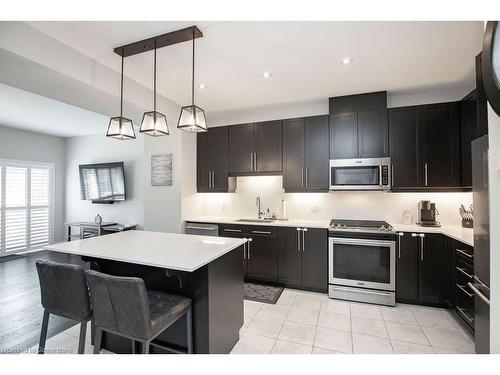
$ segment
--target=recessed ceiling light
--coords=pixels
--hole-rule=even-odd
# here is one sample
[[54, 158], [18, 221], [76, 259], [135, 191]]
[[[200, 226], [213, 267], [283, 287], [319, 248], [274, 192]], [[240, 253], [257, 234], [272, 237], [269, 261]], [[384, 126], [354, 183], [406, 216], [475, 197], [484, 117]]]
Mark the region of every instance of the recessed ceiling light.
[[204, 84], [200, 84], [198, 85], [199, 89], [200, 89], [204, 90], [206, 87], [206, 85]]
[[271, 77], [272, 76], [271, 72], [267, 71], [263, 71], [265, 72], [261, 72], [263, 73], [261, 74], [263, 78], [267, 79]]
[[347, 65], [353, 62], [353, 59], [348, 57], [344, 57], [346, 58], [343, 58], [341, 62], [343, 65]]

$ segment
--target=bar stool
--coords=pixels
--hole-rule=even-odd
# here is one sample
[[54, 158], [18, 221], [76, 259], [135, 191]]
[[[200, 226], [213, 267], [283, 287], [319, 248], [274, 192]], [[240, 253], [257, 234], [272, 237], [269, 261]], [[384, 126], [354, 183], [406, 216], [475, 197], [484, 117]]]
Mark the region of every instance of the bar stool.
[[[118, 335], [132, 340], [132, 352], [135, 353], [135, 341], [142, 342], [142, 354], [148, 354], [151, 341], [186, 314], [187, 326], [187, 353], [193, 353], [192, 326], [192, 316], [191, 299], [159, 291], [147, 291], [143, 279], [135, 277], [121, 277], [109, 275], [95, 271], [86, 271], [86, 275], [93, 307], [93, 320], [95, 328], [94, 347], [94, 354], [98, 354], [101, 348], [102, 336], [103, 331]], [[171, 351], [180, 352], [169, 347], [161, 346]]]
[[58, 263], [46, 260], [37, 260], [36, 266], [39, 278], [41, 294], [41, 301], [44, 311], [40, 337], [38, 353], [44, 354], [50, 313], [77, 321], [81, 323], [79, 339], [78, 354], [84, 354], [87, 323], [91, 318], [92, 314], [91, 306], [89, 302], [88, 289], [86, 281], [84, 267], [77, 265]]

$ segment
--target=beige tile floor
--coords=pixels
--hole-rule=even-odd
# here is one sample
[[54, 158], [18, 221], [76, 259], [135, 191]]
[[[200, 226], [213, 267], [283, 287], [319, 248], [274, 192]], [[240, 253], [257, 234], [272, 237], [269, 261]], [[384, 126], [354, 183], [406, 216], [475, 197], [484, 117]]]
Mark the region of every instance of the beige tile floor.
[[[276, 304], [272, 305], [249, 301], [244, 301], [245, 320], [240, 332], [240, 339], [231, 352], [237, 354], [379, 354], [450, 354], [454, 353], [461, 354], [474, 353], [474, 341], [468, 333], [446, 309], [409, 305], [399, 305], [395, 307], [386, 307], [333, 300], [323, 294], [286, 289]], [[47, 352], [68, 353], [77, 354], [79, 326], [75, 326], [47, 340]], [[90, 330], [88, 328], [85, 353], [91, 354], [94, 348], [90, 343]], [[37, 345], [27, 352], [36, 353]], [[100, 353], [111, 353], [103, 349]]]
[[322, 294], [286, 289], [276, 304], [272, 305], [249, 301], [245, 301], [245, 321], [240, 333], [240, 339], [231, 352], [237, 354], [339, 354], [429, 354], [454, 353], [461, 354], [474, 353], [474, 342], [470, 335], [447, 310], [421, 306], [399, 304], [395, 307], [387, 307], [333, 300]]

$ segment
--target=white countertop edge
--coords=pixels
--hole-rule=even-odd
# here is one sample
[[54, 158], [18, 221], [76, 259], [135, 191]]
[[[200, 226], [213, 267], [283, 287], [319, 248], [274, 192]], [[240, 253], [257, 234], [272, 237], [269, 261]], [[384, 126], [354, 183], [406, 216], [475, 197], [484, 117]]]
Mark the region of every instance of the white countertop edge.
[[[264, 222], [260, 223], [236, 221], [239, 218], [221, 217], [200, 217], [196, 218], [189, 218], [183, 221], [188, 222], [222, 224], [243, 225], [266, 226], [289, 227], [303, 227], [323, 229], [329, 229], [329, 221], [297, 220], [293, 219], [284, 221], [285, 220], [278, 220], [270, 222]], [[464, 228], [460, 226], [448, 225], [445, 224], [440, 227], [425, 227], [414, 224], [394, 224], [389, 222], [396, 231], [407, 232], [432, 233], [441, 234], [473, 247], [473, 228]]]
[[[204, 262], [200, 263], [197, 267], [193, 268], [187, 268], [176, 266], [171, 266], [163, 264], [157, 264], [145, 261], [133, 261], [122, 258], [109, 256], [105, 256], [87, 255], [77, 251], [71, 250], [66, 250], [54, 248], [50, 247], [57, 244], [48, 245], [43, 247], [44, 250], [53, 251], [57, 252], [89, 257], [90, 258], [97, 258], [128, 263], [167, 269], [176, 270], [176, 271], [193, 272], [219, 258], [242, 245], [247, 242], [247, 239], [241, 238], [233, 238], [236, 240], [234, 246], [232, 246], [226, 250]], [[67, 243], [65, 242], [59, 242], [62, 243]]]

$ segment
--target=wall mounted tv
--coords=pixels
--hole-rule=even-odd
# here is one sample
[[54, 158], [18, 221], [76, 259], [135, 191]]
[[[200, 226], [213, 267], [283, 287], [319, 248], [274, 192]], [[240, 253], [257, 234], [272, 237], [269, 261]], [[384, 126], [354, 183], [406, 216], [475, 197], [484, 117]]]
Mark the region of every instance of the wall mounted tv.
[[106, 203], [110, 204], [118, 201], [122, 201], [126, 200], [126, 194], [124, 168], [124, 162], [115, 162], [111, 163], [79, 165], [80, 183], [81, 200], [89, 200], [93, 203]]

